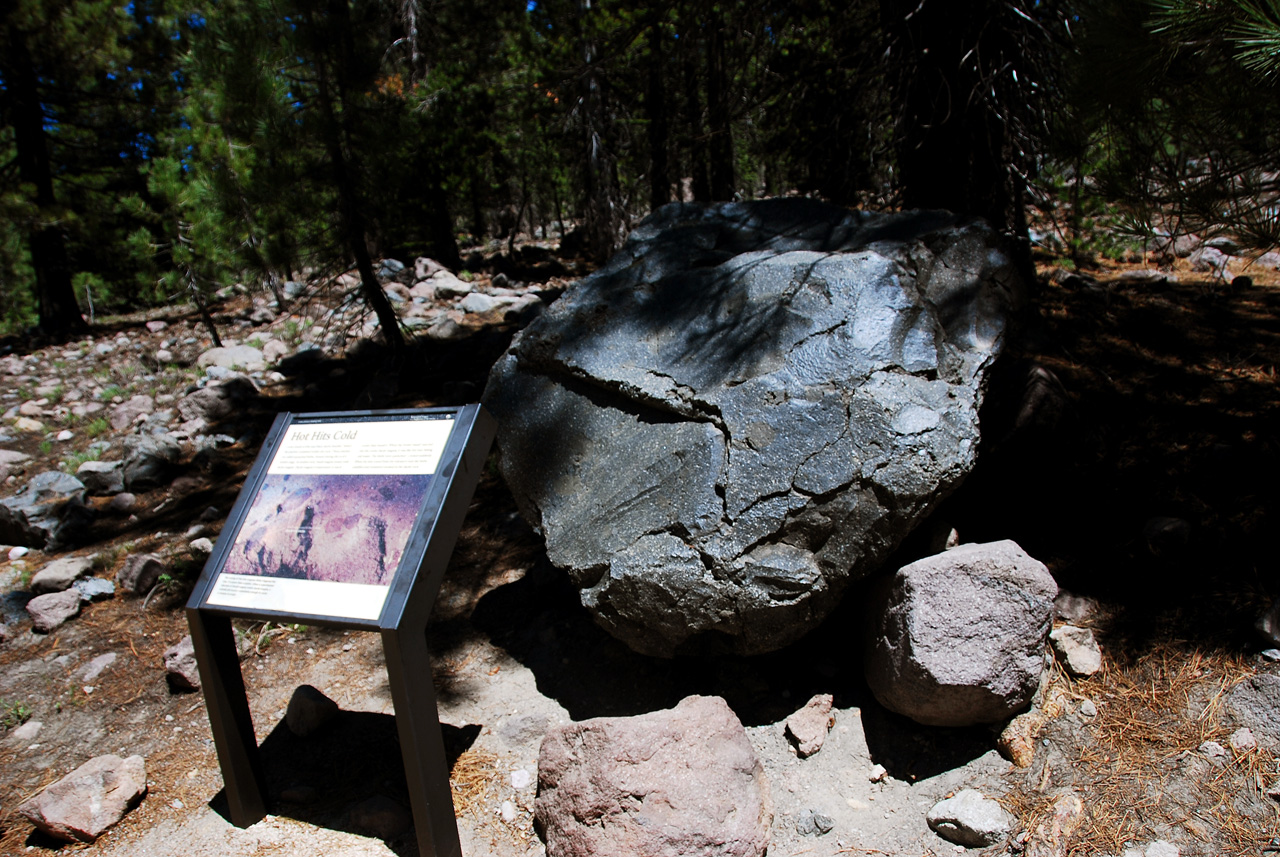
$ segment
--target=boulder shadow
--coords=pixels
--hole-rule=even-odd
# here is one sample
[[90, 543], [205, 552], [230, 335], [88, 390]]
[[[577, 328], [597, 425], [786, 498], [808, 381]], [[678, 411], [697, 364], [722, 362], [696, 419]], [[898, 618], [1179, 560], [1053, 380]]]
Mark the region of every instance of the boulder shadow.
[[670, 708], [689, 695], [722, 696], [747, 727], [776, 723], [803, 706], [815, 694], [832, 693], [837, 707], [859, 706], [871, 698], [861, 678], [860, 658], [855, 655], [851, 666], [847, 652], [858, 650], [847, 639], [857, 632], [845, 611], [837, 610], [823, 625], [793, 645], [763, 656], [689, 655], [666, 659], [637, 654], [595, 624], [567, 575], [543, 557], [521, 579], [488, 592], [479, 602], [470, 621], [496, 644], [533, 672], [539, 691], [561, 704], [575, 721], [602, 716], [629, 716]]
[[[282, 719], [259, 746], [267, 783], [267, 806], [270, 813], [328, 829], [379, 838], [399, 857], [415, 857], [419, 854], [400, 744], [393, 714], [343, 711], [319, 733], [302, 739], [292, 733]], [[461, 728], [441, 723], [449, 770], [479, 736], [482, 726], [473, 724]], [[230, 821], [225, 788], [208, 803], [211, 809]], [[370, 811], [360, 812], [361, 805], [370, 806]]]
[[997, 736], [996, 728], [989, 725], [978, 725], [966, 727], [943, 727], [922, 725], [907, 717], [888, 710], [871, 698], [860, 712], [865, 737], [872, 761], [883, 766], [894, 779], [911, 782], [927, 779], [966, 765], [994, 749]]

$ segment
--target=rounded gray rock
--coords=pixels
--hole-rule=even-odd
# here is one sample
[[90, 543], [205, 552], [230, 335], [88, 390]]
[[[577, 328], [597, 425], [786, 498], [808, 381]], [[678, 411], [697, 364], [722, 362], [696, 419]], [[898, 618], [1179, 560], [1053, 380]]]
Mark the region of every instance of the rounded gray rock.
[[870, 635], [865, 658], [865, 677], [878, 701], [886, 707], [926, 725], [960, 726], [1005, 720], [1030, 704], [1040, 680], [1057, 587], [1045, 566], [1029, 556], [1012, 540], [985, 544], [968, 544], [909, 564], [878, 586], [866, 605]]
[[973, 789], [964, 789], [955, 795], [936, 804], [926, 815], [927, 824], [941, 837], [951, 842], [971, 848], [992, 846], [1010, 833], [1013, 817], [996, 801]]
[[645, 219], [607, 266], [574, 285], [522, 332], [491, 372], [483, 400], [497, 419], [502, 471], [525, 518], [544, 536], [550, 560], [567, 571], [599, 625], [641, 653], [664, 656], [694, 651], [767, 652], [794, 641], [826, 618], [852, 581], [868, 576], [975, 464], [984, 375], [1002, 346], [1006, 312], [1021, 287], [989, 228], [939, 212], [875, 215], [799, 199], [744, 203], [668, 205]]

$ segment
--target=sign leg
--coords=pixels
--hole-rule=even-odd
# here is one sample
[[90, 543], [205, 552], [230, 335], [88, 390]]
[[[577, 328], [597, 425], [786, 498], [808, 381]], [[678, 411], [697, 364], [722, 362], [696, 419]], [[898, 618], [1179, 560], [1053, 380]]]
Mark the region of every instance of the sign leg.
[[208, 614], [196, 609], [188, 609], [187, 614], [211, 727], [224, 779], [232, 823], [241, 828], [250, 826], [265, 817], [266, 780], [253, 726], [231, 622], [228, 617]]
[[383, 629], [381, 633], [414, 819], [421, 857], [462, 857], [449, 780], [449, 768], [444, 748], [424, 627], [412, 627], [408, 629]]

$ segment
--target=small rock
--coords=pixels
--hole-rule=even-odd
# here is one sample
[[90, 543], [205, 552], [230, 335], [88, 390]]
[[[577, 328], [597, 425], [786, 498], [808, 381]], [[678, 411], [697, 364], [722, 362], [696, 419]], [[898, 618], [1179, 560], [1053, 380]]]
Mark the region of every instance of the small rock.
[[28, 417], [23, 416], [15, 420], [14, 427], [17, 431], [26, 432], [39, 433], [44, 431], [44, 425], [38, 420]]
[[819, 836], [830, 832], [834, 827], [834, 821], [829, 816], [811, 809], [805, 809], [797, 816], [796, 827], [797, 833], [804, 836]]
[[211, 554], [214, 546], [212, 541], [206, 537], [201, 537], [192, 540], [188, 546], [192, 553], [198, 555], [207, 556]]
[[112, 428], [117, 431], [122, 431], [134, 424], [138, 417], [149, 414], [154, 410], [155, 404], [154, 400], [151, 396], [139, 394], [132, 397], [127, 401], [113, 408], [109, 421]]
[[313, 686], [303, 684], [295, 690], [289, 702], [286, 714], [286, 723], [291, 732], [299, 737], [307, 737], [314, 734], [336, 718], [339, 712], [339, 705]]
[[1040, 713], [1034, 711], [1025, 713], [1013, 718], [1001, 733], [997, 741], [997, 750], [1017, 767], [1028, 767], [1034, 759], [1038, 734], [1043, 725], [1044, 719]]
[[85, 682], [92, 682], [116, 661], [118, 657], [115, 652], [107, 652], [92, 659], [79, 674], [80, 681]]
[[1009, 834], [1013, 820], [998, 802], [973, 789], [964, 789], [954, 796], [936, 804], [928, 813], [926, 819], [931, 829], [948, 841], [968, 847], [988, 847]]
[[412, 823], [411, 815], [398, 803], [383, 795], [376, 795], [353, 807], [350, 814], [350, 819], [354, 827], [368, 832], [377, 838], [385, 840], [393, 839], [408, 830]]
[[115, 593], [115, 584], [109, 580], [93, 577], [76, 580], [72, 587], [78, 592], [83, 601], [99, 601], [113, 597]]
[[512, 788], [519, 790], [529, 787], [533, 782], [533, 775], [527, 770], [520, 768], [512, 771], [510, 777]]
[[1055, 617], [1071, 624], [1076, 624], [1086, 620], [1097, 614], [1099, 606], [1097, 600], [1090, 597], [1081, 596], [1065, 591], [1060, 591], [1054, 602]]
[[26, 745], [35, 740], [42, 728], [42, 722], [33, 720], [30, 720], [25, 723], [9, 731], [5, 742], [15, 746]]
[[82, 601], [78, 591], [71, 589], [64, 591], [37, 596], [27, 603], [26, 609], [33, 621], [33, 630], [39, 633], [48, 633], [80, 612]]
[[56, 435], [56, 440], [60, 442], [68, 441], [74, 438], [74, 433], [69, 430], [63, 430]]
[[168, 323], [163, 320], [153, 320], [145, 323], [147, 330], [153, 334], [160, 333], [168, 327]]
[[888, 773], [886, 768], [881, 764], [876, 763], [872, 767], [868, 773], [868, 780], [873, 783], [879, 783], [886, 779]]
[[133, 511], [136, 506], [136, 495], [128, 492], [121, 492], [112, 497], [105, 508], [110, 514], [119, 515], [126, 515]]
[[1091, 699], [1087, 699], [1080, 703], [1079, 709], [1080, 715], [1091, 718], [1097, 715], [1098, 711], [1096, 704]]
[[128, 557], [116, 578], [116, 585], [124, 591], [137, 595], [148, 593], [156, 584], [161, 574], [166, 573], [168, 569], [158, 556], [151, 554], [133, 554]]
[[1102, 663], [1101, 651], [1094, 637], [1092, 630], [1064, 624], [1053, 630], [1049, 636], [1053, 649], [1071, 675], [1081, 677], [1094, 675], [1101, 669]]
[[1231, 749], [1238, 755], [1243, 755], [1256, 749], [1258, 745], [1256, 738], [1252, 731], [1246, 727], [1242, 727], [1233, 732], [1229, 738], [1228, 742]]
[[516, 817], [516, 809], [514, 803], [509, 800], [505, 800], [500, 807], [500, 815], [503, 821], [507, 823], [511, 823], [515, 821]]
[[1205, 741], [1198, 748], [1200, 753], [1216, 764], [1224, 763], [1229, 757], [1229, 753], [1226, 748], [1216, 741]]
[[22, 546], [12, 547], [8, 552], [7, 556], [10, 561], [14, 561], [26, 556], [29, 552], [29, 548]]
[[178, 691], [192, 691], [201, 689], [201, 682], [192, 637], [188, 635], [165, 651], [163, 658], [167, 681], [172, 689]]
[[1144, 852], [1144, 857], [1179, 857], [1180, 853], [1178, 848], [1173, 844], [1163, 840], [1157, 840], [1150, 843], [1146, 848]]
[[1260, 653], [1261, 657], [1272, 662], [1280, 662], [1280, 649], [1274, 648], [1264, 650]]
[[123, 462], [119, 461], [110, 462], [94, 460], [84, 462], [77, 468], [76, 476], [84, 485], [87, 492], [91, 495], [99, 496], [120, 494], [124, 488], [124, 481]]
[[123, 759], [115, 754], [94, 758], [18, 807], [18, 812], [46, 834], [68, 841], [93, 842], [104, 832], [119, 821], [147, 790], [145, 764], [141, 756], [136, 755]]
[[47, 565], [34, 575], [31, 582], [31, 591], [37, 595], [64, 591], [72, 587], [75, 581], [92, 573], [93, 557], [70, 556], [57, 559]]
[[832, 694], [821, 694], [813, 697], [804, 707], [787, 718], [785, 726], [786, 734], [796, 746], [798, 755], [803, 758], [813, 755], [822, 748], [829, 730], [834, 724], [834, 717], [832, 713], [833, 699]]

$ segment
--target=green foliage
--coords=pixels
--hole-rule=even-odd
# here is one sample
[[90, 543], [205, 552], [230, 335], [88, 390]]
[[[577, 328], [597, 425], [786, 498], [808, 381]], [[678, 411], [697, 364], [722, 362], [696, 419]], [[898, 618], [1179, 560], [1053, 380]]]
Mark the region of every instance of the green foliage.
[[11, 703], [0, 700], [0, 723], [6, 731], [17, 727], [28, 721], [33, 713], [26, 703], [18, 701]]
[[85, 435], [90, 438], [100, 437], [110, 431], [110, 423], [106, 417], [96, 417], [87, 424], [84, 429]]
[[101, 449], [90, 448], [83, 451], [70, 454], [62, 462], [64, 471], [72, 474], [76, 473], [80, 466], [86, 462], [91, 461], [98, 461], [101, 457]]

